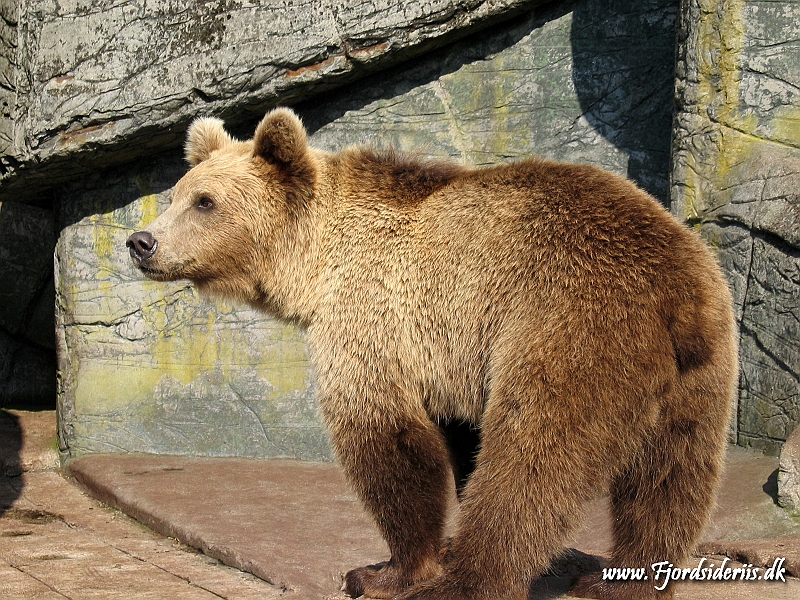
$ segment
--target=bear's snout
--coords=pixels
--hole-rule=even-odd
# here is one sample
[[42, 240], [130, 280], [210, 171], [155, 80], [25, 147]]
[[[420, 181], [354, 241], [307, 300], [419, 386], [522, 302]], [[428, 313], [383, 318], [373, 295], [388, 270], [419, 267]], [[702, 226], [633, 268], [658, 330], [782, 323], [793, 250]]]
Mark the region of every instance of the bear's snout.
[[129, 249], [130, 255], [137, 264], [153, 256], [157, 249], [158, 243], [151, 233], [144, 231], [140, 231], [132, 234], [127, 240], [126, 245]]

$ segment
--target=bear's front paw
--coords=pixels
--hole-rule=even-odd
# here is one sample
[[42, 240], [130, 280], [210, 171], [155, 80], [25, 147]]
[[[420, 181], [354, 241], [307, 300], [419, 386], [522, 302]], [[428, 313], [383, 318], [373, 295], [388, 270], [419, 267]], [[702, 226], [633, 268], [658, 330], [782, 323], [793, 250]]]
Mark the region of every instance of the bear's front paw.
[[383, 570], [387, 568], [389, 562], [384, 562], [373, 565], [370, 565], [351, 570], [345, 576], [342, 590], [353, 598], [358, 598], [369, 592], [369, 596], [377, 598], [390, 598], [396, 593], [388, 595], [375, 595], [376, 581]]
[[343, 590], [354, 599], [363, 596], [379, 599], [389, 599], [408, 590], [414, 584], [434, 576], [440, 572], [438, 561], [426, 561], [423, 567], [415, 569], [405, 569], [397, 566], [393, 561], [389, 561], [352, 570], [345, 575]]

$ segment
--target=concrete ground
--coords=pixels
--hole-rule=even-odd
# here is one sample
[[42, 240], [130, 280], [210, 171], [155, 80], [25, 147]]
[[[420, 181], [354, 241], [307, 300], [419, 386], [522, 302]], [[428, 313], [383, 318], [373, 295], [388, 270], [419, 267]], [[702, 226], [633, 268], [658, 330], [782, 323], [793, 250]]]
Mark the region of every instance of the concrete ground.
[[[332, 464], [236, 459], [210, 459], [127, 454], [84, 457], [70, 464], [70, 478], [57, 469], [54, 413], [0, 412], [0, 599], [202, 599], [345, 598], [338, 590], [344, 570], [389, 558], [387, 548]], [[800, 599], [800, 523], [788, 517], [774, 502], [777, 459], [732, 447], [717, 510], [694, 555], [684, 567], [705, 567], [734, 566], [732, 559], [753, 567], [762, 580], [678, 583], [676, 599]], [[590, 506], [585, 522], [568, 545], [574, 549], [555, 568], [556, 574], [533, 582], [530, 598], [562, 598], [572, 575], [589, 564], [599, 564], [609, 547], [609, 520], [603, 499]], [[782, 568], [785, 581], [767, 582], [762, 577], [773, 564]]]

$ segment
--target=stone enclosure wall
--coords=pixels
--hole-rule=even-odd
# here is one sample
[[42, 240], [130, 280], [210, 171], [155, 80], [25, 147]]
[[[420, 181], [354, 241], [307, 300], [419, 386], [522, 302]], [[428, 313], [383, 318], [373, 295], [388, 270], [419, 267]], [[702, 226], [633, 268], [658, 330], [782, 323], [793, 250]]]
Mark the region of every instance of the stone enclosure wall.
[[737, 438], [740, 445], [754, 446], [775, 454], [800, 420], [800, 34], [800, 2], [691, 1], [685, 3], [679, 28], [676, 96], [677, 102], [672, 165], [672, 211], [697, 227], [717, 250], [731, 282], [740, 329], [741, 382], [737, 418]]
[[205, 301], [187, 283], [159, 284], [143, 280], [130, 263], [123, 241], [166, 206], [172, 187], [185, 171], [181, 147], [186, 127], [198, 115], [221, 115], [236, 134], [247, 138], [266, 109], [282, 103], [294, 106], [310, 130], [312, 143], [327, 150], [364, 141], [483, 166], [533, 154], [599, 165], [632, 178], [702, 233], [717, 252], [731, 282], [741, 326], [741, 386], [733, 440], [774, 453], [800, 420], [800, 253], [800, 2], [724, 0], [494, 0], [436, 0], [420, 3], [379, 0], [285, 2], [92, 0], [63, 2], [34, 1], [0, 2], [0, 374], [0, 403], [44, 402], [58, 394], [60, 441], [65, 458], [89, 452], [124, 451], [326, 459], [330, 454], [317, 411], [301, 333], [252, 310]]

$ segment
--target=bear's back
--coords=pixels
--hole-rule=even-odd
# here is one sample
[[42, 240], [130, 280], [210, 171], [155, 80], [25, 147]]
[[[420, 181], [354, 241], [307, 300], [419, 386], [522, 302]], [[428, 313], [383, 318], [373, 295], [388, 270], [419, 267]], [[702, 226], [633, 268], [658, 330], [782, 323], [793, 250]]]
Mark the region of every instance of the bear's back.
[[676, 221], [655, 199], [623, 178], [596, 167], [533, 159], [498, 166], [469, 169], [451, 162], [427, 161], [393, 152], [353, 149], [345, 154], [343, 174], [344, 187], [339, 207], [343, 235], [358, 240], [354, 245], [342, 240], [353, 259], [362, 253], [365, 260], [409, 270], [434, 267], [441, 275], [452, 269], [480, 280], [480, 272], [503, 272], [505, 265], [517, 270], [516, 276], [551, 273], [547, 278], [566, 283], [572, 273], [581, 282], [598, 284], [603, 276], [616, 280], [656, 273], [678, 260], [691, 261], [706, 251], [703, 243], [687, 228]]

